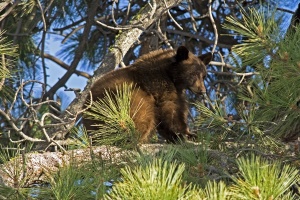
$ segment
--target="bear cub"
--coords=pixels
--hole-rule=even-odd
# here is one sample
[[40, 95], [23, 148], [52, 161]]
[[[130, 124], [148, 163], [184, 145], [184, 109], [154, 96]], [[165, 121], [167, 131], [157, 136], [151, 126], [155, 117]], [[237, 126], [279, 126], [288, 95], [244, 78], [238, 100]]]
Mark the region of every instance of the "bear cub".
[[[206, 66], [211, 60], [213, 54], [209, 53], [198, 57], [193, 54], [184, 46], [180, 46], [177, 50], [157, 50], [144, 55], [137, 59], [135, 63], [125, 68], [122, 68], [108, 73], [95, 82], [91, 89], [92, 97], [93, 101], [104, 97], [106, 90], [115, 91], [117, 86], [122, 86], [124, 82], [135, 85], [131, 101], [131, 113], [136, 129], [140, 135], [139, 140], [140, 143], [146, 143], [149, 139], [156, 129], [161, 136], [165, 138], [167, 142], [175, 143], [180, 140], [184, 140], [185, 137], [193, 137], [193, 134], [189, 132], [187, 121], [188, 113], [188, 106], [186, 100], [186, 95], [185, 90], [187, 89], [197, 94], [205, 93], [206, 89], [204, 83], [204, 79], [206, 75]], [[98, 127], [92, 125], [98, 122], [83, 118], [83, 123], [88, 131], [94, 130]], [[138, 106], [138, 112], [135, 111]]]

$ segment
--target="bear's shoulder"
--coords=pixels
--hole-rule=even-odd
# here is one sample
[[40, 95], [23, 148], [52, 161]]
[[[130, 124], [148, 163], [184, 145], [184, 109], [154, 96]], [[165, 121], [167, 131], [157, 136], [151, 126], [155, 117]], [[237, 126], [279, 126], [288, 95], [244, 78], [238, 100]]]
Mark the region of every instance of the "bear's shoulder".
[[161, 67], [165, 65], [169, 65], [176, 61], [175, 60], [176, 51], [172, 49], [163, 50], [165, 49], [158, 49], [160, 50], [153, 51], [149, 53], [143, 55], [138, 58], [130, 67], [138, 67], [136, 68], [143, 67], [152, 67], [156, 68], [157, 67]]

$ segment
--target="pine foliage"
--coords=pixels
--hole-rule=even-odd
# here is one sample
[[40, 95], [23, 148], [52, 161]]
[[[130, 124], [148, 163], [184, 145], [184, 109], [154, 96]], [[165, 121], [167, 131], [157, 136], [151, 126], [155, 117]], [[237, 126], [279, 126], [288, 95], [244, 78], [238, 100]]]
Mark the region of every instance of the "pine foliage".
[[111, 193], [104, 198], [113, 200], [124, 199], [132, 200], [139, 199], [145, 199], [158, 200], [162, 199], [166, 200], [181, 199], [187, 199], [186, 194], [185, 194], [189, 186], [181, 185], [182, 175], [185, 168], [185, 164], [178, 164], [175, 162], [164, 162], [160, 159], [156, 159], [145, 167], [139, 166], [134, 169], [127, 167], [121, 170], [122, 177], [122, 181], [118, 182], [113, 188]]
[[234, 46], [232, 50], [242, 58], [242, 65], [250, 67], [258, 71], [260, 75], [254, 76], [250, 84], [245, 87], [239, 97], [241, 100], [249, 102], [252, 106], [250, 112], [254, 114], [253, 123], [260, 124], [256, 130], [287, 139], [299, 136], [300, 126], [300, 81], [299, 77], [300, 73], [299, 53], [300, 49], [300, 27], [296, 26], [294, 31], [289, 31], [284, 38], [282, 32], [279, 28], [280, 23], [273, 12], [266, 10], [263, 6], [259, 9], [250, 8], [248, 12], [241, 8], [242, 19], [238, 19], [233, 17], [227, 17], [224, 27], [233, 30], [234, 34], [242, 37], [242, 43]]
[[291, 193], [290, 189], [292, 185], [296, 183], [299, 176], [299, 171], [293, 167], [286, 165], [282, 166], [280, 162], [276, 161], [271, 162], [256, 155], [252, 154], [247, 157], [238, 158], [237, 162], [240, 172], [238, 177], [234, 178], [235, 183], [231, 189], [234, 193], [235, 199], [295, 199]]
[[237, 36], [242, 36], [242, 43], [233, 46], [232, 50], [240, 56], [244, 65], [254, 65], [262, 62], [266, 56], [272, 54], [272, 52], [276, 47], [278, 40], [282, 39], [281, 37], [279, 24], [280, 24], [279, 20], [275, 20], [275, 11], [272, 11], [262, 6], [260, 9], [250, 8], [247, 10], [240, 6], [241, 10], [242, 19], [240, 20], [232, 16], [226, 18], [226, 23], [222, 26], [228, 30], [235, 31], [230, 35]]
[[12, 76], [11, 69], [12, 69], [15, 62], [14, 58], [16, 58], [18, 54], [17, 53], [17, 46], [13, 45], [11, 41], [8, 41], [7, 37], [3, 36], [5, 32], [6, 31], [0, 31], [0, 99], [4, 98], [7, 99], [11, 96], [11, 88], [6, 87], [5, 79], [6, 81], [6, 79], [11, 77]]
[[[283, 165], [277, 161], [268, 161], [267, 159], [251, 154], [237, 159], [237, 166], [239, 170], [238, 176], [229, 176], [234, 181], [230, 183], [212, 181], [208, 181], [203, 188], [193, 183], [188, 185], [183, 182], [182, 176], [185, 170], [185, 165], [176, 160], [171, 161], [166, 159], [166, 154], [162, 157], [153, 158], [150, 162], [147, 158], [143, 163], [138, 163], [135, 167], [127, 166], [121, 170], [122, 179], [114, 184], [112, 191], [105, 195], [105, 199], [147, 199], [151, 200], [160, 199], [206, 199], [215, 200], [238, 199], [285, 199], [292, 200], [297, 198], [290, 189], [299, 179], [299, 171], [295, 168], [288, 165]], [[171, 156], [175, 153], [171, 151]]]
[[120, 146], [134, 146], [138, 143], [139, 135], [135, 129], [134, 121], [131, 116], [132, 115], [139, 110], [139, 106], [134, 113], [130, 113], [131, 103], [131, 99], [134, 98], [133, 91], [135, 87], [131, 84], [124, 83], [122, 86], [116, 86], [115, 92], [108, 90], [105, 91], [105, 97], [93, 103], [91, 110], [85, 113], [87, 119], [96, 120], [100, 122], [95, 125], [98, 129], [92, 133], [93, 142], [97, 144], [112, 144]]

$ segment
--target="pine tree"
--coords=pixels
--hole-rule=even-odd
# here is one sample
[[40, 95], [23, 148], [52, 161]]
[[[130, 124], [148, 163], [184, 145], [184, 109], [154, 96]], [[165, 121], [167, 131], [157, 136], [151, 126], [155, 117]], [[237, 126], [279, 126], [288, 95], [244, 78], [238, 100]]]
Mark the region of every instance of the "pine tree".
[[259, 124], [257, 128], [265, 134], [286, 139], [292, 139], [300, 135], [300, 62], [300, 57], [299, 53], [300, 47], [300, 26], [294, 26], [294, 31], [290, 31], [284, 36], [280, 27], [280, 18], [276, 20], [275, 11], [271, 11], [263, 7], [259, 9], [252, 8], [247, 11], [242, 9], [242, 19], [237, 19], [233, 17], [227, 18], [225, 27], [234, 31], [237, 35], [242, 36], [242, 43], [234, 46], [232, 50], [242, 59], [242, 67], [250, 66], [261, 74], [253, 77], [248, 85], [244, 89], [240, 99], [250, 102], [252, 111], [254, 111], [254, 123]]

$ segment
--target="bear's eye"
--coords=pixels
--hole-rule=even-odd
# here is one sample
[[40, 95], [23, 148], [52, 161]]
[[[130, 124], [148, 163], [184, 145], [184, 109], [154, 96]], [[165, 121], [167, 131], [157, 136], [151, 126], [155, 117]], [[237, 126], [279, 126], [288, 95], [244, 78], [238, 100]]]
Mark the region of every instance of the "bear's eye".
[[198, 78], [196, 77], [198, 77], [196, 73], [195, 74], [191, 74], [189, 81], [190, 80], [189, 82], [192, 84], [194, 84], [197, 80]]

